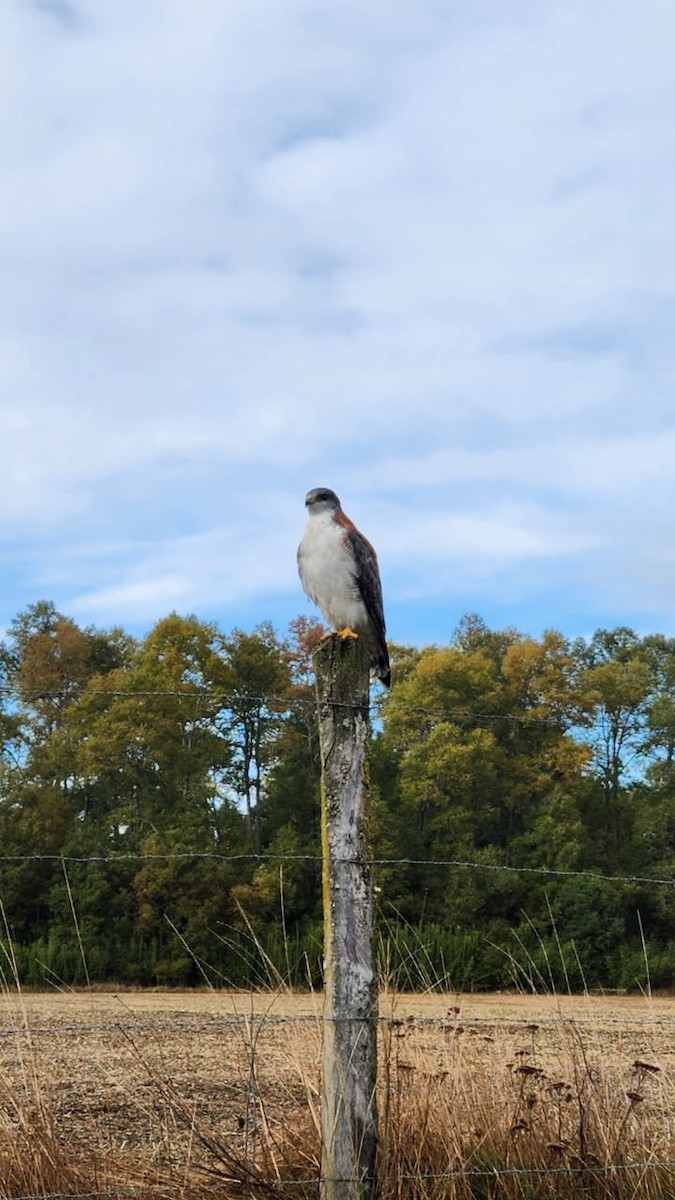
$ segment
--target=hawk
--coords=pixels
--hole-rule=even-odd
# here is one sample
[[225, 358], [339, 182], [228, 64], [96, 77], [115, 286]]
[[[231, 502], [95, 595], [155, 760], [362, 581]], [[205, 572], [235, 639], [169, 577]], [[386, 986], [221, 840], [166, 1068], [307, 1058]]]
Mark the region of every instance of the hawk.
[[325, 619], [341, 637], [363, 636], [371, 653], [371, 676], [380, 679], [386, 687], [390, 687], [390, 665], [386, 643], [381, 584], [376, 554], [372, 546], [344, 513], [337, 495], [329, 488], [314, 488], [307, 493], [306, 500], [308, 519], [297, 553], [298, 569], [304, 592], [319, 608]]

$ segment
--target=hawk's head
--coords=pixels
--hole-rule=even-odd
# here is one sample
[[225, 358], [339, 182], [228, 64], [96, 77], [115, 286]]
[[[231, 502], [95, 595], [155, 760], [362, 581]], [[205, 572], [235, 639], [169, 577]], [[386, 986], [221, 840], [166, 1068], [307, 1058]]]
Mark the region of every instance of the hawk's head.
[[335, 492], [330, 489], [319, 487], [310, 490], [307, 494], [305, 502], [307, 508], [311, 514], [320, 513], [337, 510], [341, 507], [340, 502]]

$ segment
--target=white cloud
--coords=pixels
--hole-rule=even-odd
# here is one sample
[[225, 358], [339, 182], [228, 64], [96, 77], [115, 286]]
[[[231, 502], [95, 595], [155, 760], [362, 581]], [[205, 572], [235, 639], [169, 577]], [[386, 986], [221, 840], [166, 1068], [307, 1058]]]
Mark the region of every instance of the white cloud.
[[[6, 273], [0, 300], [0, 385], [3, 391], [0, 526], [6, 541], [7, 617], [48, 588], [91, 619], [147, 621], [171, 605], [233, 611], [295, 594], [293, 551], [306, 487], [327, 482], [372, 516], [394, 593], [411, 560], [418, 565], [418, 596], [432, 596], [460, 569], [477, 593], [470, 608], [505, 592], [595, 604], [606, 594], [667, 621], [671, 566], [667, 553], [673, 438], [672, 278], [675, 265], [672, 38], [675, 14], [659, 0], [647, 0], [639, 15], [617, 0], [602, 5], [481, 2], [308, 6], [301, 1], [203, 0], [198, 18], [179, 1], [43, 0], [4, 10], [0, 20], [0, 246]], [[550, 597], [551, 573], [560, 570], [558, 595]]]
[[[461, 490], [471, 483], [483, 488], [499, 489], [502, 494], [546, 492], [567, 503], [582, 499], [587, 503], [586, 515], [596, 510], [597, 502], [608, 501], [622, 508], [631, 506], [637, 493], [645, 503], [652, 499], [663, 507], [665, 516], [669, 517], [671, 504], [675, 504], [675, 478], [672, 465], [675, 460], [675, 430], [631, 437], [599, 436], [578, 441], [571, 429], [566, 437], [526, 446], [518, 445], [508, 448], [493, 446], [471, 450], [461, 447], [432, 451], [419, 457], [402, 455], [381, 460], [370, 479], [383, 492], [394, 493], [409, 489], [437, 491], [452, 485]], [[359, 486], [365, 486], [366, 472], [359, 477]]]
[[574, 533], [556, 528], [554, 522], [542, 520], [542, 515], [532, 511], [520, 513], [506, 511], [474, 516], [445, 513], [426, 515], [422, 519], [417, 512], [404, 518], [398, 513], [394, 534], [384, 538], [383, 545], [395, 563], [399, 559], [409, 571], [412, 565], [445, 563], [454, 570], [466, 563], [483, 565], [483, 569], [492, 570], [505, 564], [515, 565], [527, 559], [549, 559], [586, 549], [593, 545], [595, 538], [581, 532]]

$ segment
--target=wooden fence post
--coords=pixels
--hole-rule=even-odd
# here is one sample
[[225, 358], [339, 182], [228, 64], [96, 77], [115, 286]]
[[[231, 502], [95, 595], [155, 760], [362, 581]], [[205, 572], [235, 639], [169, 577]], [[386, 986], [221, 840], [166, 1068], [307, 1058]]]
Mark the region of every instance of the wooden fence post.
[[314, 655], [321, 753], [324, 944], [324, 1029], [323, 1054], [321, 1200], [369, 1200], [376, 1195], [377, 1114], [376, 1105], [378, 999], [373, 944], [373, 890], [366, 835], [367, 784], [366, 759], [369, 716], [369, 657], [361, 639], [342, 639], [335, 635], [321, 642]]

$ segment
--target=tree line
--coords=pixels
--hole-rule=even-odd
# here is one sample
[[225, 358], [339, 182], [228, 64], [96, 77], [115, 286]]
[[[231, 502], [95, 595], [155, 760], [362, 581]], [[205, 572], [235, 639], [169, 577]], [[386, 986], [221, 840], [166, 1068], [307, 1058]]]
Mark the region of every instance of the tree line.
[[[267, 622], [249, 632], [170, 613], [139, 640], [122, 629], [84, 628], [43, 600], [15, 617], [0, 648], [0, 939], [5, 977], [38, 986], [106, 981], [150, 985], [255, 985], [279, 979], [320, 984], [322, 959], [318, 750], [310, 654], [325, 630], [315, 621], [298, 617], [283, 637]], [[463, 618], [445, 646], [391, 646], [393, 690], [375, 701], [370, 748], [371, 830], [378, 914], [378, 952], [382, 974], [399, 987], [495, 988], [670, 987], [675, 977], [675, 640], [619, 627], [573, 641], [552, 630], [535, 639], [510, 628], [496, 631], [472, 614]]]

